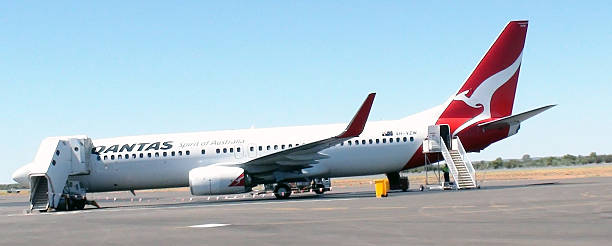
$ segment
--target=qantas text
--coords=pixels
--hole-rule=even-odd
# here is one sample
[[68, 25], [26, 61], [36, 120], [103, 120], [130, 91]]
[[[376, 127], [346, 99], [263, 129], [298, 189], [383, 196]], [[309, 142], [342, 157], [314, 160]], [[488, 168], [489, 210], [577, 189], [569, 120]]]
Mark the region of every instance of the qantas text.
[[145, 151], [154, 150], [167, 150], [173, 148], [172, 141], [165, 141], [167, 142], [141, 143], [128, 144], [118, 145], [113, 145], [108, 147], [106, 146], [97, 146], [91, 151], [95, 154], [98, 154], [111, 152], [115, 153], [120, 152]]

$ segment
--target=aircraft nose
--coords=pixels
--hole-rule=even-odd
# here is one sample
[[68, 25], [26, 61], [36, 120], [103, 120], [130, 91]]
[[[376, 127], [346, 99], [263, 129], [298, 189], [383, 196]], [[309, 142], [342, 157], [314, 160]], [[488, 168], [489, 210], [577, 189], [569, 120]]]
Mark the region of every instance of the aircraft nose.
[[21, 167], [15, 171], [12, 175], [12, 179], [16, 182], [23, 185], [29, 185], [28, 176], [27, 178], [28, 174], [27, 165], [22, 167]]

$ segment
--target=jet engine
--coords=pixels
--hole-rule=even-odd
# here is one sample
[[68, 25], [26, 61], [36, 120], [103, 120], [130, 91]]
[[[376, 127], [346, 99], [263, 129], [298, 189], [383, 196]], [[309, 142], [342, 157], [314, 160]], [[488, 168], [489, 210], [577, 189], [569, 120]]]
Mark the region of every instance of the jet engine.
[[207, 166], [192, 169], [189, 173], [189, 181], [191, 193], [193, 195], [208, 195], [229, 194], [242, 193], [251, 191], [250, 179], [243, 169], [238, 167], [218, 166]]

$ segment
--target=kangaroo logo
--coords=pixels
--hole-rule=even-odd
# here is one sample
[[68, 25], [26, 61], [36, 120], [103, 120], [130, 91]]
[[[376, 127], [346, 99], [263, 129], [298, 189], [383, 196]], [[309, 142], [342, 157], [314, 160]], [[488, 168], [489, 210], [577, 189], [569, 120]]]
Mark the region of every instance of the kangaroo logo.
[[242, 174], [233, 181], [232, 182], [229, 186], [229, 187], [236, 186], [243, 186], [245, 185], [245, 181], [244, 179], [245, 177], [243, 172]]
[[463, 124], [456, 129], [452, 135], [456, 134], [467, 127], [475, 123], [485, 119], [491, 118], [491, 102], [493, 94], [503, 85], [509, 81], [516, 72], [520, 66], [522, 57], [522, 52], [513, 63], [508, 67], [484, 80], [473, 92], [470, 97], [465, 96], [470, 92], [470, 90], [466, 90], [457, 94], [453, 100], [456, 101], [462, 101], [472, 108], [483, 108], [483, 111], [478, 115]]

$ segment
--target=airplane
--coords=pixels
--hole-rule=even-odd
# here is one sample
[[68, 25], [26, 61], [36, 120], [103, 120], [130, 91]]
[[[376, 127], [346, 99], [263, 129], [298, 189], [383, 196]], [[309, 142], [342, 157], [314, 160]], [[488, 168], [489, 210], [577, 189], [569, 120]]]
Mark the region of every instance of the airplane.
[[[430, 134], [427, 127], [434, 126], [442, 127], [444, 145], [448, 146], [452, 138], [461, 138], [461, 146], [465, 152], [479, 152], [491, 144], [516, 134], [521, 122], [554, 106], [550, 105], [514, 115], [512, 113], [528, 25], [528, 21], [510, 21], [459, 90], [442, 104], [425, 111], [396, 120], [367, 122], [376, 93], [369, 94], [348, 125], [337, 124], [200, 132], [190, 133], [132, 136], [92, 140], [89, 144], [85, 136], [55, 137], [44, 139], [33, 162], [18, 169], [12, 176], [16, 182], [30, 186], [33, 192], [31, 199], [32, 207], [38, 198], [34, 189], [42, 184], [49, 197], [47, 208], [82, 209], [87, 202], [85, 193], [177, 187], [189, 187], [192, 195], [232, 194], [250, 192], [255, 185], [271, 185], [276, 198], [288, 198], [291, 194], [291, 182], [311, 182], [316, 193], [323, 193], [321, 179], [380, 174], [387, 174], [392, 184], [397, 185], [400, 171], [425, 165]], [[72, 168], [67, 174], [58, 174], [63, 162]], [[66, 151], [72, 151], [72, 157], [61, 158]], [[85, 167], [75, 167], [76, 163], [86, 163]], [[80, 156], [77, 151], [89, 153]], [[61, 149], [66, 144], [72, 148]]]

